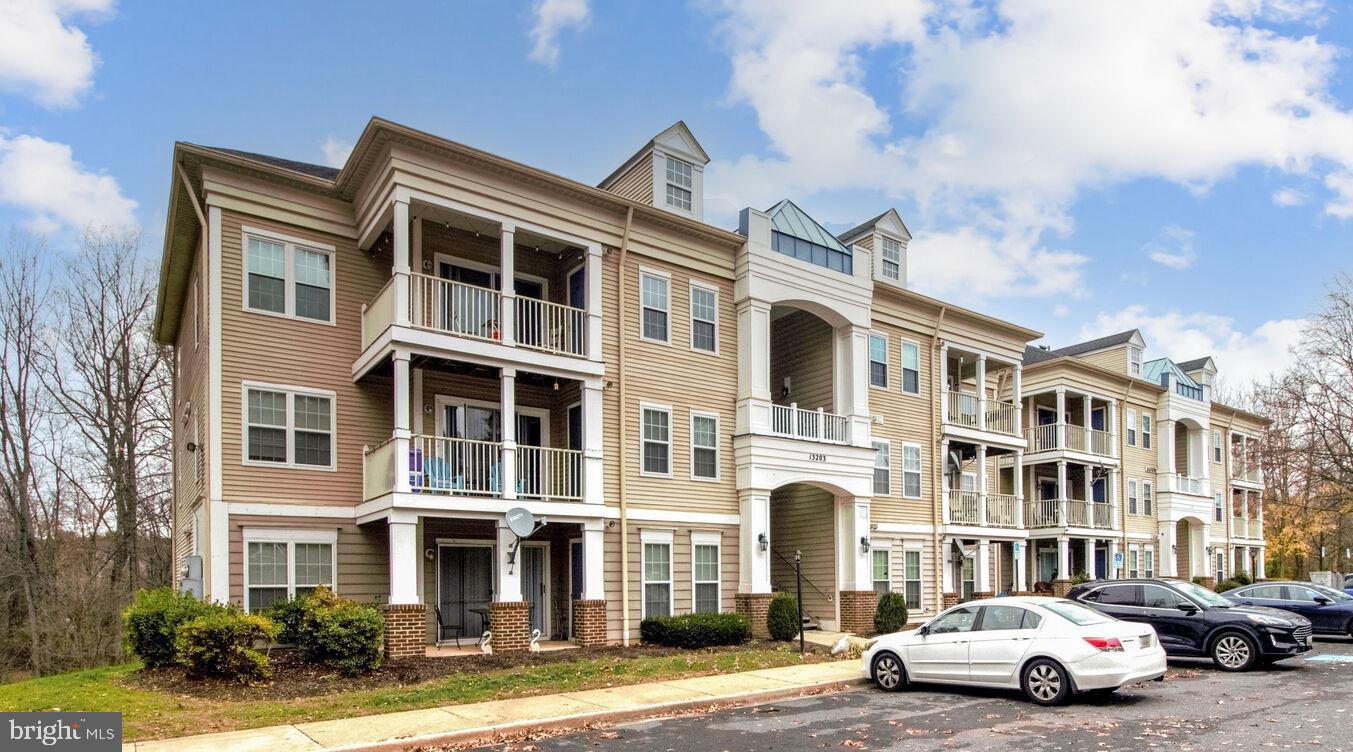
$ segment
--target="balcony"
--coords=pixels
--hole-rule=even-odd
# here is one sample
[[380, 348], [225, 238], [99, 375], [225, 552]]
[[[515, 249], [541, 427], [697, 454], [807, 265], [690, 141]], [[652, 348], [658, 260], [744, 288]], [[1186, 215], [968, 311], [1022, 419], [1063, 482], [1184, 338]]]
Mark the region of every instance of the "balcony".
[[977, 491], [951, 490], [949, 494], [949, 524], [1010, 528], [1018, 527], [1016, 496], [1007, 494], [983, 494]]
[[[415, 434], [409, 441], [409, 489], [411, 493], [503, 498], [503, 443]], [[519, 445], [515, 450], [515, 485], [517, 498], [550, 501], [582, 501], [582, 451]], [[364, 457], [364, 499], [370, 499], [396, 491], [396, 440], [391, 439], [366, 450]]]
[[1042, 500], [1025, 503], [1025, 525], [1029, 528], [1046, 528], [1071, 527], [1111, 530], [1116, 528], [1113, 512], [1113, 505], [1106, 503], [1070, 498], [1058, 500]]
[[1187, 494], [1206, 497], [1210, 495], [1210, 485], [1207, 479], [1191, 477], [1185, 474], [1165, 474], [1163, 491]]
[[1031, 453], [1050, 451], [1073, 451], [1107, 457], [1112, 456], [1112, 434], [1107, 431], [1095, 429], [1087, 429], [1082, 426], [1060, 423], [1035, 426], [1024, 431]]
[[971, 392], [946, 390], [941, 394], [946, 410], [944, 417], [947, 424], [959, 427], [1017, 437], [1021, 435], [1019, 429], [1019, 409], [1016, 404], [997, 400], [986, 400], [984, 404], [977, 394]]
[[806, 410], [798, 408], [796, 402], [789, 405], [771, 404], [771, 434], [783, 437], [837, 444], [849, 444], [849, 418], [821, 410]]
[[1257, 484], [1262, 483], [1261, 474], [1259, 468], [1247, 466], [1233, 459], [1231, 470], [1231, 480], [1244, 483]]
[[1017, 526], [1017, 499], [1014, 495], [1002, 494], [986, 494], [986, 525], [993, 527], [1013, 528]]
[[981, 494], [975, 491], [950, 491], [950, 503], [949, 507], [950, 523], [955, 524], [961, 524], [976, 525], [980, 523]]
[[1262, 539], [1263, 535], [1262, 526], [1262, 520], [1258, 519], [1248, 519], [1244, 517], [1233, 517], [1231, 519], [1231, 533], [1232, 537], [1246, 537], [1258, 539]]

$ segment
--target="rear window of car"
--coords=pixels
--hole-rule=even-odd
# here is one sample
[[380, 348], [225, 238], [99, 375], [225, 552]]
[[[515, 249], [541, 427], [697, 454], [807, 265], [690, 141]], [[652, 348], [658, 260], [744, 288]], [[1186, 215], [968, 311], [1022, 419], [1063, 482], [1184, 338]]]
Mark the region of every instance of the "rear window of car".
[[1138, 596], [1139, 586], [1135, 585], [1111, 585], [1098, 589], [1095, 594], [1094, 602], [1107, 605], [1130, 606], [1137, 606], [1141, 602]]
[[1112, 621], [1112, 619], [1101, 613], [1080, 604], [1069, 601], [1055, 601], [1042, 604], [1043, 608], [1077, 625], [1081, 626]]

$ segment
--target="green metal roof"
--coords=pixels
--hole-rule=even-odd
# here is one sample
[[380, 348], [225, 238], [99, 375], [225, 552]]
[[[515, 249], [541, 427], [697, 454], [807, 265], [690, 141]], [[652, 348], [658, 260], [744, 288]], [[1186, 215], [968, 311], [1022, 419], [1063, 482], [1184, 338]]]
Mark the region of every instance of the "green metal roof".
[[1178, 366], [1166, 357], [1145, 362], [1142, 367], [1142, 378], [1157, 384], [1161, 384], [1161, 375], [1168, 371], [1173, 375], [1173, 380], [1191, 387], [1200, 388], [1199, 384], [1191, 378]]
[[847, 254], [851, 253], [838, 239], [825, 229], [789, 199], [784, 199], [771, 208], [768, 212], [773, 230], [788, 235]]

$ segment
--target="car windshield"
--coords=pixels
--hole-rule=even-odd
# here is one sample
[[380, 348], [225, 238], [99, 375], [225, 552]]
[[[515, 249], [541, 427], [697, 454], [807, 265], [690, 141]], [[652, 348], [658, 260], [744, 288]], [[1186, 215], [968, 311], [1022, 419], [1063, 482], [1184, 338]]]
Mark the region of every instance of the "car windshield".
[[1053, 601], [1040, 604], [1047, 610], [1077, 625], [1083, 626], [1113, 621], [1110, 617], [1080, 604], [1070, 601]]
[[1209, 589], [1200, 586], [1191, 582], [1181, 581], [1172, 583], [1174, 588], [1200, 604], [1211, 607], [1228, 608], [1234, 605], [1222, 596]]
[[1308, 584], [1306, 586], [1329, 598], [1334, 601], [1353, 601], [1353, 597], [1341, 591], [1328, 587], [1316, 584]]

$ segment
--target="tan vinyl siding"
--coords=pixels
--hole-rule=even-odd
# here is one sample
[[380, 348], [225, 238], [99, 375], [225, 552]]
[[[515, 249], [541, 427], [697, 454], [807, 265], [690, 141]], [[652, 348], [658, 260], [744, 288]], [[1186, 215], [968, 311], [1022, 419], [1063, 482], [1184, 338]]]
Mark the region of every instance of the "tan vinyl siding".
[[335, 530], [337, 534], [337, 565], [335, 589], [339, 595], [364, 603], [382, 603], [388, 601], [389, 581], [387, 572], [388, 552], [388, 536], [384, 524], [379, 523], [358, 527], [351, 520], [316, 518], [301, 519], [276, 516], [253, 516], [231, 515], [228, 526], [230, 603], [243, 607], [244, 603], [244, 528], [311, 530]]
[[1124, 345], [1090, 353], [1076, 357], [1093, 365], [1126, 375], [1128, 371], [1128, 347]]
[[770, 546], [778, 555], [771, 555], [771, 584], [776, 590], [793, 593], [796, 585], [792, 566], [784, 560], [792, 561], [796, 550], [802, 553], [801, 566], [803, 578], [803, 607], [805, 615], [816, 621], [837, 619], [836, 602], [837, 597], [835, 551], [835, 499], [829, 492], [802, 484], [796, 484], [774, 491], [771, 496], [770, 509], [771, 527]]
[[650, 206], [654, 205], [654, 188], [653, 155], [651, 151], [640, 159], [606, 189], [620, 196]]
[[[211, 412], [208, 402], [209, 348], [210, 342], [208, 297], [209, 293], [204, 250], [199, 242], [195, 252], [186, 293], [188, 300], [181, 312], [182, 323], [178, 330], [173, 354], [176, 371], [174, 387], [172, 423], [172, 458], [174, 463], [173, 572], [176, 583], [182, 559], [197, 546], [205, 553], [208, 541], [192, 541], [193, 513], [197, 505], [207, 505], [208, 481], [208, 429]], [[200, 332], [193, 332], [195, 311], [200, 320]], [[193, 280], [197, 280], [197, 298], [193, 299], [194, 287]], [[195, 451], [188, 451], [189, 442], [196, 445]], [[206, 525], [200, 534], [206, 538]]]
[[934, 612], [933, 607], [937, 585], [934, 578], [934, 549], [930, 536], [916, 536], [908, 537], [890, 534], [885, 535], [873, 534], [870, 539], [874, 546], [886, 546], [889, 552], [890, 591], [906, 595], [905, 551], [914, 550], [920, 553], [921, 568], [920, 572], [921, 590], [921, 600], [919, 604], [907, 603], [909, 621], [916, 621], [918, 616]]
[[[771, 390], [774, 401], [778, 404], [796, 403], [800, 409], [833, 411], [833, 332], [831, 326], [813, 314], [805, 311], [793, 311], [774, 319], [771, 324]], [[782, 395], [782, 388], [786, 377], [790, 378], [791, 389], [787, 397]]]
[[[871, 426], [872, 437], [888, 441], [891, 479], [890, 494], [875, 495], [871, 504], [871, 520], [878, 522], [918, 524], [933, 524], [935, 493], [933, 474], [937, 443], [932, 431], [932, 414], [935, 409], [935, 384], [932, 376], [935, 356], [929, 334], [917, 329], [905, 328], [885, 322], [876, 317], [873, 329], [888, 336], [889, 384], [887, 388], [869, 388], [870, 413], [883, 419]], [[921, 499], [903, 498], [902, 466], [902, 447], [904, 443], [918, 444], [922, 450]], [[919, 396], [902, 392], [902, 345], [903, 341], [916, 344], [919, 352]]]
[[[734, 612], [739, 580], [739, 547], [738, 528], [734, 526], [706, 525], [679, 525], [661, 522], [631, 521], [629, 525], [628, 555], [630, 612], [629, 627], [632, 639], [638, 641], [643, 598], [642, 537], [644, 530], [671, 531], [672, 541], [673, 614], [689, 613], [692, 609], [692, 552], [691, 533], [720, 533], [721, 590], [721, 611]], [[608, 640], [616, 641], [622, 640], [620, 527], [616, 526], [606, 528], [604, 547], [605, 569], [604, 580], [608, 617]]]

